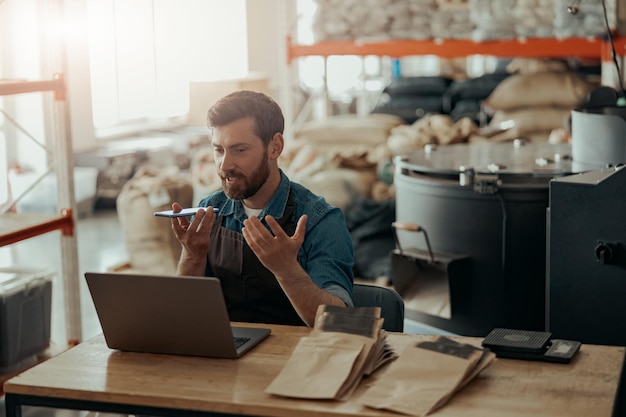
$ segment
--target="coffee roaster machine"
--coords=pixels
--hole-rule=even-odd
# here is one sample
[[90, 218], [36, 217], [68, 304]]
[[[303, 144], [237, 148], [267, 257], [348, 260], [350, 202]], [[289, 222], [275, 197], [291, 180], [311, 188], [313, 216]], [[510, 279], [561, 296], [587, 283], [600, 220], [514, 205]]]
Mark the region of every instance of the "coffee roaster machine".
[[396, 157], [394, 180], [396, 187], [396, 222], [418, 225], [422, 233], [400, 229], [396, 231], [397, 245], [391, 256], [391, 281], [395, 286], [406, 287], [405, 278], [415, 279], [419, 288], [420, 275], [439, 276], [445, 283], [449, 296], [449, 315], [445, 317], [416, 309], [407, 309], [406, 317], [459, 335], [484, 336], [496, 327], [536, 330], [545, 330], [546, 211], [549, 203], [549, 181], [571, 173], [571, 147], [567, 144], [530, 143], [519, 140], [511, 143], [479, 143], [425, 148], [409, 155]]
[[495, 327], [551, 331], [555, 336], [590, 343], [626, 344], [626, 258], [626, 170], [621, 168], [626, 159], [626, 109], [617, 109], [604, 92], [585, 107], [572, 112], [572, 141], [564, 144], [532, 143], [521, 140], [505, 143], [477, 143], [438, 147], [432, 146], [395, 158], [396, 222], [413, 226], [396, 229], [397, 248], [391, 254], [391, 281], [402, 288], [407, 286], [407, 279], [415, 281], [419, 289], [420, 276], [439, 277], [445, 284], [449, 299], [449, 315], [445, 316], [408, 308], [406, 317], [457, 334], [483, 337]]

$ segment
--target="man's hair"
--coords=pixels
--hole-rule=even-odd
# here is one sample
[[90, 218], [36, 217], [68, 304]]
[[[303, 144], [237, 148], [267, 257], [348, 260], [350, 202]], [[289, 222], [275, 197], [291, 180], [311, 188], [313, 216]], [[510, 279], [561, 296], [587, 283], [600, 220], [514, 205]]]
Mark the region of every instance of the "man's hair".
[[249, 117], [253, 117], [255, 121], [255, 134], [261, 138], [264, 144], [268, 144], [271, 138], [277, 133], [283, 133], [284, 129], [284, 116], [278, 104], [271, 98], [265, 94], [251, 91], [244, 90], [231, 93], [218, 100], [208, 111], [207, 118], [207, 124], [209, 128], [219, 128], [241, 119]]

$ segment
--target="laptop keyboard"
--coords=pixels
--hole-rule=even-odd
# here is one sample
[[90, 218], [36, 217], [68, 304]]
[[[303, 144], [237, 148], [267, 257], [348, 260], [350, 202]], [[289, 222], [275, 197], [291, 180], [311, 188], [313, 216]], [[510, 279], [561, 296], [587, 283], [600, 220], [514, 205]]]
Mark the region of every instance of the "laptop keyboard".
[[238, 348], [250, 340], [250, 338], [248, 337], [233, 337], [236, 349], [237, 348]]

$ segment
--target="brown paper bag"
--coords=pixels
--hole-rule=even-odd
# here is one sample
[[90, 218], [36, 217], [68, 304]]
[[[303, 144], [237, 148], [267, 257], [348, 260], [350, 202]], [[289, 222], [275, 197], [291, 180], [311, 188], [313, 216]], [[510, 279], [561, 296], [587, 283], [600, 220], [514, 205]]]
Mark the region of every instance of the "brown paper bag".
[[382, 377], [375, 382], [363, 395], [360, 401], [365, 405], [372, 408], [385, 409], [415, 416], [425, 416], [447, 403], [455, 393], [470, 381], [491, 363], [495, 357], [494, 353], [466, 344], [462, 344], [444, 337], [436, 337], [433, 341], [423, 342], [407, 347]]
[[289, 397], [316, 399], [334, 399], [345, 400], [353, 393], [364, 376], [370, 374], [384, 363], [397, 357], [385, 342], [386, 334], [382, 328], [383, 320], [380, 316], [380, 307], [337, 307], [321, 305], [318, 309], [313, 330], [309, 336], [301, 339], [282, 371], [265, 390], [269, 393]]
[[316, 399], [333, 399], [337, 397], [345, 383], [351, 376], [358, 358], [362, 353], [365, 347], [365, 337], [338, 333], [330, 333], [302, 338], [299, 342], [287, 363], [281, 372], [266, 389], [266, 393], [290, 397]]
[[339, 332], [366, 336], [366, 355], [363, 355], [361, 362], [359, 365], [362, 370], [362, 376], [370, 375], [377, 369], [385, 363], [398, 357], [393, 350], [386, 344], [386, 332], [382, 329], [384, 319], [380, 317], [381, 313], [380, 307], [363, 307], [347, 308], [322, 305], [318, 309], [314, 326], [316, 331], [329, 332]]

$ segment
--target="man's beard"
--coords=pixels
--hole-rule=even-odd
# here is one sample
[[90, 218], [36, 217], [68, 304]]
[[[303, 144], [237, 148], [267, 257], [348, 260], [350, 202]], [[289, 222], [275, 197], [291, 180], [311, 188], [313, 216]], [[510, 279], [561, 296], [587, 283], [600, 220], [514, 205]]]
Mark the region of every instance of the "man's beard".
[[[267, 152], [266, 151], [260, 165], [250, 176], [246, 177], [236, 171], [221, 172], [220, 175], [224, 192], [230, 198], [236, 200], [241, 200], [249, 198], [255, 195], [264, 184], [269, 176], [269, 164], [266, 157]], [[243, 181], [235, 185], [229, 184], [226, 180], [227, 177], [233, 177], [239, 179], [243, 179]]]

